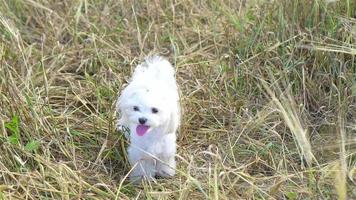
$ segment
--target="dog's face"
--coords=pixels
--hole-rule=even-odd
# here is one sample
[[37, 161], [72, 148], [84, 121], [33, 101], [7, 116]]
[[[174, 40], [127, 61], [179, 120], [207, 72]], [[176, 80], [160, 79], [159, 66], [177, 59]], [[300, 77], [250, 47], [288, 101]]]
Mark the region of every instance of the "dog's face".
[[119, 103], [119, 108], [121, 111], [122, 117], [126, 120], [125, 124], [136, 131], [137, 135], [142, 136], [151, 131], [152, 129], [160, 127], [165, 130], [169, 126], [174, 106], [171, 105], [168, 94], [161, 90], [150, 90], [146, 88], [138, 88], [130, 87], [121, 95]]

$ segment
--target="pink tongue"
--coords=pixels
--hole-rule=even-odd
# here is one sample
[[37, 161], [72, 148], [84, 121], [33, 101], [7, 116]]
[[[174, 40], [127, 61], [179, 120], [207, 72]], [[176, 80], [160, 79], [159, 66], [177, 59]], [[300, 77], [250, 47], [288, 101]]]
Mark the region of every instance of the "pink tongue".
[[136, 127], [136, 131], [139, 136], [143, 136], [147, 131], [149, 128], [149, 126], [143, 125], [139, 125]]

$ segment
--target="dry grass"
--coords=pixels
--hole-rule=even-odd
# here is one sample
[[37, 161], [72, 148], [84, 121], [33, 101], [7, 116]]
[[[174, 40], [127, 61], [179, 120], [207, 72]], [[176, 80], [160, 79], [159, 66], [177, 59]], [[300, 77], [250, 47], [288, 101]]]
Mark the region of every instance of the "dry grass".
[[[99, 1], [89, 0], [67, 1], [43, 0], [0, 0], [0, 199], [262, 199], [356, 199], [356, 45], [356, 3], [350, 0], [330, 1], [315, 0], [245, 1], [240, 0], [174, 1], [161, 0], [149, 1]], [[115, 130], [116, 115], [114, 106], [117, 94], [130, 75], [134, 66], [148, 54], [159, 53], [168, 57], [177, 68], [177, 78], [181, 89], [184, 112], [179, 138], [178, 175], [172, 179], [161, 179], [156, 182], [133, 186], [125, 179], [129, 169], [125, 151], [127, 144], [122, 134]]]

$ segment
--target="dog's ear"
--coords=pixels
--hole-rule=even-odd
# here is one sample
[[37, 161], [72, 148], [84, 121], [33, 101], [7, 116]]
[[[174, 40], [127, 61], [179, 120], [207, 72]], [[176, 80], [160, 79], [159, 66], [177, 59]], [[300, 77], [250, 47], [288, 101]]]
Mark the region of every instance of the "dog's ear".
[[173, 110], [172, 111], [170, 115], [170, 116], [167, 127], [167, 133], [175, 133], [175, 135], [180, 122], [180, 111], [178, 105], [177, 108]]
[[119, 96], [116, 102], [116, 105], [117, 117], [119, 117], [119, 119], [117, 121], [116, 127], [118, 131], [120, 131], [124, 133], [126, 138], [130, 137], [129, 136], [127, 129], [126, 131], [127, 127], [128, 122], [127, 118], [123, 112], [123, 107], [125, 106], [125, 102], [128, 101], [125, 99], [125, 95], [120, 95], [122, 96]]
[[129, 101], [127, 100], [132, 96], [136, 94], [136, 92], [134, 91], [129, 90], [128, 86], [127, 88], [124, 89], [119, 96], [116, 102], [116, 108], [117, 112], [122, 112], [122, 109], [127, 106], [127, 105]]

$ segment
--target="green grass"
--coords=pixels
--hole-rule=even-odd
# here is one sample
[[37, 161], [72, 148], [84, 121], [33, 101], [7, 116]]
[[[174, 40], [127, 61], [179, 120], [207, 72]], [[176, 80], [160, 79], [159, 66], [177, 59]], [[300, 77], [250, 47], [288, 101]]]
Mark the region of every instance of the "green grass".
[[[237, 0], [177, 1], [106, 1], [84, 0], [75, 1], [33, 0], [0, 0], [0, 199], [253, 199], [356, 199], [356, 59], [356, 2], [347, 0], [331, 1], [316, 0], [244, 1]], [[126, 179], [130, 169], [126, 152], [127, 143], [122, 134], [115, 130], [116, 111], [115, 106], [117, 95], [129, 78], [133, 69], [144, 57], [156, 53], [166, 56], [176, 67], [183, 111], [182, 123], [178, 139], [177, 174], [174, 178], [132, 186]]]

